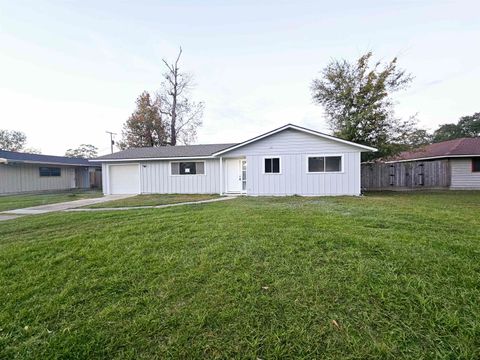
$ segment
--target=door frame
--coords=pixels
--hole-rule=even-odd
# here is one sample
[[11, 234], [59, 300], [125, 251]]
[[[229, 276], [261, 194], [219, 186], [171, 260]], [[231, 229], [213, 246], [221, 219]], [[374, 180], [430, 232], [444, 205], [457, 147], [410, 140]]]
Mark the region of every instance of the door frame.
[[[247, 194], [246, 186], [247, 172], [247, 167], [246, 158], [226, 158], [221, 160], [221, 176], [224, 181], [225, 185], [225, 189], [224, 193], [229, 194]], [[237, 190], [229, 190], [228, 185], [229, 187], [228, 174], [228, 165], [223, 166], [223, 160], [226, 162], [232, 161], [236, 161], [238, 165], [238, 171], [240, 178], [239, 180], [240, 184], [240, 190], [236, 191]], [[243, 171], [243, 165], [245, 162], [245, 177]], [[245, 189], [243, 189], [243, 184], [245, 180]]]

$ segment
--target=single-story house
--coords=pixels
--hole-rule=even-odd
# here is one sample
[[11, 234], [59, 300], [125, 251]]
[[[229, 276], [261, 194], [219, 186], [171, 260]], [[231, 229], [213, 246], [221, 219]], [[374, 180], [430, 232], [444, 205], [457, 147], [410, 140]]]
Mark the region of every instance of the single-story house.
[[386, 162], [388, 164], [412, 163], [414, 165], [425, 166], [432, 162], [442, 162], [446, 164], [445, 168], [447, 173], [447, 186], [451, 189], [463, 190], [480, 189], [480, 136], [473, 138], [461, 138], [427, 145], [415, 150], [404, 152]]
[[88, 189], [96, 185], [101, 186], [101, 166], [97, 163], [91, 163], [85, 159], [67, 157], [25, 153], [0, 150], [0, 194], [64, 190], [75, 189]]
[[241, 194], [256, 196], [265, 195], [302, 195], [307, 196], [330, 195], [360, 195], [360, 172], [361, 152], [376, 151], [376, 149], [344, 140], [296, 125], [289, 124], [240, 143], [134, 148], [132, 148], [91, 160], [102, 164], [104, 194], [198, 193]]

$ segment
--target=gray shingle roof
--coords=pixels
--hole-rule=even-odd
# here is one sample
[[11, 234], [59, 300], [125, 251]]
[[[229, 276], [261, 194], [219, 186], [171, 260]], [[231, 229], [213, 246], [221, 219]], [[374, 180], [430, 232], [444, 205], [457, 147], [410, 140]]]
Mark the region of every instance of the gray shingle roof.
[[99, 164], [91, 163], [86, 159], [68, 157], [47, 155], [25, 153], [19, 152], [0, 150], [0, 159], [7, 159], [8, 162], [36, 163], [51, 164], [65, 165], [82, 166], [97, 166]]
[[206, 144], [202, 145], [189, 145], [169, 146], [155, 147], [133, 148], [128, 149], [118, 152], [96, 158], [95, 160], [110, 160], [133, 159], [162, 158], [176, 158], [203, 157], [207, 157], [219, 151], [227, 148], [236, 144]]

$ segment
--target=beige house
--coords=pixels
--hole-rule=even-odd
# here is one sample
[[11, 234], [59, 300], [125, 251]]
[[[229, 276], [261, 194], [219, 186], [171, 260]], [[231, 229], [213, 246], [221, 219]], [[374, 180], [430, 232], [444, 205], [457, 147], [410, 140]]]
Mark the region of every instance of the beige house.
[[101, 186], [101, 167], [84, 159], [56, 156], [33, 154], [0, 150], [0, 194], [6, 194], [77, 189], [87, 189]]

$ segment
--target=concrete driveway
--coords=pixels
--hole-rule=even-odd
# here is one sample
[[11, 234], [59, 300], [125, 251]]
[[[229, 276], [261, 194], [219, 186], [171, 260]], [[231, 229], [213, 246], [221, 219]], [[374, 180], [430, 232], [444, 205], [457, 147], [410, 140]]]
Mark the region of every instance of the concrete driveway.
[[41, 214], [70, 209], [101, 203], [116, 200], [127, 198], [136, 195], [107, 195], [100, 198], [83, 199], [79, 200], [37, 206], [19, 209], [10, 210], [1, 212], [3, 216], [4, 215], [3, 219], [0, 216], [0, 220], [6, 220], [19, 215], [28, 215]]

